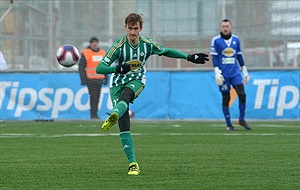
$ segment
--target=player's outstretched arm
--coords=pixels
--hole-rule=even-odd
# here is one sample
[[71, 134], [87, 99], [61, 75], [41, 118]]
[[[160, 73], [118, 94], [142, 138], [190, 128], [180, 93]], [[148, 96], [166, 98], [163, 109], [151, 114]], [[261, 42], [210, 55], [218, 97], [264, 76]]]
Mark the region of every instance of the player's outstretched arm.
[[162, 53], [158, 53], [158, 55], [163, 55], [172, 58], [178, 58], [185, 59], [194, 63], [199, 64], [205, 64], [206, 61], [209, 61], [208, 55], [203, 53], [189, 54], [184, 53], [178, 50], [177, 50], [170, 48], [163, 48]]
[[157, 49], [154, 49], [154, 53], [160, 55], [166, 56], [167, 57], [174, 58], [187, 59], [188, 55], [188, 54], [185, 53], [175, 49], [170, 48], [166, 48], [161, 46], [161, 48], [156, 50]]
[[109, 65], [102, 61], [101, 61], [96, 68], [96, 73], [99, 74], [108, 74], [115, 73], [116, 71], [116, 67], [114, 66], [110, 67]]

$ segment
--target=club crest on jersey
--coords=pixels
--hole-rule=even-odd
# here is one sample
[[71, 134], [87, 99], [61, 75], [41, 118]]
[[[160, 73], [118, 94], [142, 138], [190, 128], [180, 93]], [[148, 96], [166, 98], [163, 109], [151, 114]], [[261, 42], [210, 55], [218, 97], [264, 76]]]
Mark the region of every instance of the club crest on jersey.
[[136, 59], [134, 60], [128, 61], [127, 64], [129, 64], [131, 69], [131, 71], [137, 70], [138, 69], [142, 66], [142, 62], [140, 60]]
[[232, 57], [235, 53], [235, 50], [233, 48], [229, 47], [225, 48], [222, 52], [222, 54], [228, 57]]

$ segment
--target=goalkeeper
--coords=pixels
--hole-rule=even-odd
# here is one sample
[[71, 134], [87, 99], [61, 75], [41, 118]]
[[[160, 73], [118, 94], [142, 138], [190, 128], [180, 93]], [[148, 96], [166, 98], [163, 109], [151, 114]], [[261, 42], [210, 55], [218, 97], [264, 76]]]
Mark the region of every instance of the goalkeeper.
[[[226, 129], [233, 131], [237, 129], [232, 125], [230, 117], [229, 107], [230, 97], [230, 92], [231, 84], [237, 93], [239, 98], [239, 110], [240, 114], [239, 119], [239, 125], [243, 126], [247, 130], [251, 130], [250, 126], [246, 123], [245, 119], [246, 101], [246, 96], [244, 88], [244, 83], [248, 83], [249, 77], [248, 72], [244, 62], [240, 46], [240, 42], [238, 37], [231, 34], [231, 23], [228, 19], [224, 19], [221, 23], [221, 31], [219, 35], [213, 38], [211, 42], [210, 53], [212, 55], [212, 59], [215, 73], [215, 79], [216, 83], [219, 87], [219, 89], [222, 94], [222, 107], [227, 126]], [[244, 77], [244, 80], [241, 75], [239, 65], [241, 66]]]
[[138, 175], [140, 171], [139, 166], [135, 159], [134, 146], [130, 130], [129, 103], [133, 103], [134, 99], [136, 99], [143, 90], [145, 86], [146, 80], [145, 74], [146, 70], [145, 65], [148, 58], [154, 54], [166, 56], [172, 58], [179, 58], [187, 60], [197, 64], [203, 64], [209, 60], [207, 55], [202, 53], [192, 54], [189, 55], [180, 51], [173, 49], [164, 47], [152, 39], [143, 37], [139, 35], [140, 32], [143, 28], [143, 20], [140, 14], [132, 13], [125, 18], [125, 29], [128, 34], [120, 38], [112, 45], [105, 56], [101, 61], [97, 67], [96, 70], [98, 74], [112, 74], [110, 85], [110, 94], [113, 106], [112, 112], [104, 122], [101, 128], [105, 131], [108, 131], [112, 126], [118, 122], [120, 133], [120, 137], [121, 143], [129, 163], [128, 175]]

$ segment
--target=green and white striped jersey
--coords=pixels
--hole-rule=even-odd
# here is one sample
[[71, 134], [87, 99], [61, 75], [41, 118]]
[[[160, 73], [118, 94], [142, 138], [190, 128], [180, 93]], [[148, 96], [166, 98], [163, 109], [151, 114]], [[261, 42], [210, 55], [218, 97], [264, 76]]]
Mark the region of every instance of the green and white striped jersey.
[[[144, 80], [144, 75], [146, 72], [146, 62], [149, 57], [154, 54], [160, 55], [164, 55], [168, 57], [175, 58], [179, 58], [186, 59], [188, 55], [182, 52], [170, 48], [166, 48], [161, 45], [152, 39], [139, 36], [139, 42], [137, 46], [132, 46], [129, 42], [126, 35], [116, 41], [111, 47], [108, 51], [105, 56], [100, 63], [97, 68], [97, 73], [107, 74], [112, 73], [111, 86], [116, 86], [127, 83], [132, 80]], [[116, 73], [115, 67], [110, 66], [123, 64], [125, 63], [131, 65], [131, 71], [125, 74]]]

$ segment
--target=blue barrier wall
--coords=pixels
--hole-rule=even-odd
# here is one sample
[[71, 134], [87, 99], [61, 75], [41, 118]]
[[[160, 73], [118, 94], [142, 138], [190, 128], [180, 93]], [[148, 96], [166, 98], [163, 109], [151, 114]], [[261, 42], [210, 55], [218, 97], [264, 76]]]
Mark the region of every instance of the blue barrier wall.
[[[1, 73], [0, 105], [1, 111], [1, 119], [8, 120], [56, 119], [89, 119], [89, 108], [87, 87], [80, 86], [79, 75], [74, 73], [35, 74], [11, 73]], [[147, 79], [146, 88], [130, 107], [135, 112], [135, 118], [142, 119], [223, 119], [223, 115], [221, 107], [221, 95], [217, 87], [214, 82], [214, 72], [194, 72], [147, 72]], [[255, 119], [299, 119], [299, 113], [300, 109], [299, 100], [299, 71], [259, 71], [257, 72], [250, 72], [252, 78], [245, 88], [247, 96], [247, 107], [246, 118]], [[106, 112], [110, 111], [112, 107], [110, 100], [108, 85], [102, 88], [98, 114], [103, 119], [107, 118]], [[230, 108], [232, 118], [238, 118], [238, 98]]]

